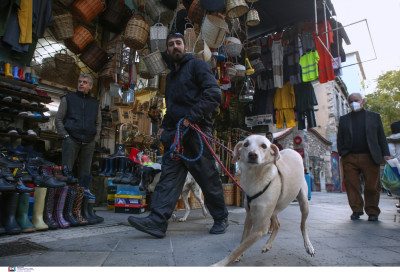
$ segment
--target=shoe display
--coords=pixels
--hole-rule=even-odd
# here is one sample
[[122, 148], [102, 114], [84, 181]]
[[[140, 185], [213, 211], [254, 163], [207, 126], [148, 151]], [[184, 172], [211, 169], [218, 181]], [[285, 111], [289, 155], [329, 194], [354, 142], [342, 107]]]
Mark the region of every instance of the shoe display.
[[68, 189], [66, 197], [65, 204], [63, 212], [63, 216], [66, 221], [69, 222], [70, 226], [73, 227], [80, 226], [80, 222], [74, 217], [72, 213], [73, 209], [73, 206], [75, 199], [77, 191], [77, 187], [75, 186], [68, 186]]
[[48, 230], [48, 225], [44, 222], [43, 213], [44, 215], [45, 199], [47, 191], [47, 188], [37, 188], [34, 195], [34, 200], [33, 211], [32, 222], [35, 226], [37, 230]]
[[2, 224], [5, 229], [6, 233], [11, 235], [15, 234], [19, 234], [21, 231], [21, 229], [16, 220], [16, 213], [18, 204], [19, 194], [20, 193], [12, 192], [2, 193], [2, 201], [1, 205], [2, 209]]
[[28, 130], [27, 133], [27, 135], [36, 137], [37, 136], [36, 132], [32, 130]]
[[19, 194], [18, 206], [17, 209], [16, 216], [16, 220], [21, 229], [22, 234], [23, 233], [27, 233], [36, 231], [35, 227], [29, 219], [28, 217], [29, 205], [29, 199], [30, 195], [29, 193], [25, 193], [23, 194]]
[[8, 127], [8, 133], [11, 134], [18, 134], [18, 133], [15, 127]]
[[360, 215], [361, 216], [365, 213], [361, 212], [353, 212], [353, 214], [351, 216], [351, 220], [356, 220], [360, 219]]
[[47, 224], [49, 229], [51, 230], [58, 229], [58, 225], [56, 221], [55, 221], [53, 217], [54, 203], [55, 194], [54, 193], [55, 188], [48, 188], [47, 191], [45, 201], [45, 205], [43, 215], [44, 222]]
[[62, 228], [66, 228], [70, 227], [70, 223], [66, 221], [63, 216], [63, 212], [65, 205], [65, 201], [68, 189], [68, 186], [66, 186], [55, 189], [55, 195], [54, 202], [55, 204], [53, 212], [53, 217], [61, 229]]
[[75, 200], [73, 205], [73, 209], [72, 211], [73, 215], [80, 223], [80, 225], [87, 225], [89, 222], [81, 215], [83, 197], [84, 189], [83, 187], [77, 187], [77, 191]]
[[128, 219], [129, 224], [138, 230], [159, 238], [162, 238], [166, 236], [165, 231], [161, 230], [157, 224], [152, 220], [148, 217], [138, 217], [130, 216]]
[[0, 192], [9, 192], [14, 191], [16, 190], [16, 186], [13, 184], [4, 179], [5, 178], [0, 177]]
[[73, 176], [72, 173], [71, 169], [66, 165], [65, 165], [63, 166], [62, 167], [62, 172], [65, 177], [67, 177], [67, 183], [73, 185], [71, 184], [76, 184], [78, 183], [78, 179]]
[[378, 221], [378, 216], [376, 215], [369, 215], [368, 220], [369, 221]]
[[212, 227], [209, 232], [211, 233], [209, 234], [221, 234], [225, 233], [228, 226], [229, 226], [228, 220], [227, 216], [225, 219], [219, 220], [214, 220], [214, 223]]

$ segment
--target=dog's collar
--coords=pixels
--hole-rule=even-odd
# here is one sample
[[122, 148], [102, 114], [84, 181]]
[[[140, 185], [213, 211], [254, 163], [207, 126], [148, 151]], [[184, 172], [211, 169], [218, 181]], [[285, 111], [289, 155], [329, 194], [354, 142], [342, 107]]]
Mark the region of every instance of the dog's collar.
[[250, 208], [250, 202], [254, 199], [255, 199], [263, 194], [268, 188], [271, 182], [269, 182], [264, 189], [253, 196], [249, 197], [251, 196], [246, 195], [248, 207], [249, 210]]

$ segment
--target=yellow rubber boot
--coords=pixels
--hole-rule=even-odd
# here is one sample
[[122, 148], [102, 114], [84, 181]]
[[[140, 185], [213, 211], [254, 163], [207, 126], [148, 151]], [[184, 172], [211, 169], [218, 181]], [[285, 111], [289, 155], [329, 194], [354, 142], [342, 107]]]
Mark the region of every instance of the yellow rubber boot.
[[13, 78], [13, 73], [12, 75], [10, 68], [11, 70], [11, 66], [10, 63], [6, 63], [4, 64], [4, 68], [5, 76], [8, 78]]
[[45, 199], [47, 191], [47, 188], [43, 188], [37, 187], [35, 189], [34, 196], [34, 200], [33, 213], [32, 222], [35, 226], [37, 230], [46, 230], [48, 229], [48, 225], [44, 222], [43, 217], [45, 203]]

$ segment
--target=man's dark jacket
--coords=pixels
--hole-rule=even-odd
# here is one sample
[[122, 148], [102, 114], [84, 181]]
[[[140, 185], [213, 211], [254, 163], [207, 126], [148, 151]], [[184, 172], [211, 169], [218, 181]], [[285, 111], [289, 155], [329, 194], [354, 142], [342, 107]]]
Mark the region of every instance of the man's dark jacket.
[[200, 128], [211, 128], [213, 114], [217, 113], [221, 100], [221, 90], [208, 64], [202, 60], [196, 59], [190, 54], [185, 54], [179, 66], [169, 65], [171, 71], [168, 75], [166, 81], [166, 87], [165, 96], [167, 111], [160, 127], [169, 130], [175, 129], [179, 120], [183, 118], [187, 119], [192, 123], [198, 124]]
[[97, 129], [96, 124], [98, 113], [99, 104], [97, 100], [91, 97], [90, 94], [86, 94], [86, 95], [81, 92], [77, 91], [77, 92], [66, 94], [67, 108], [67, 113], [65, 118], [63, 121], [65, 130], [75, 139], [84, 143], [88, 143], [93, 141], [97, 133]]
[[[383, 163], [383, 157], [390, 155], [380, 115], [374, 112], [369, 111], [365, 110], [366, 137], [368, 146], [372, 158], [375, 163], [379, 164]], [[351, 148], [353, 143], [351, 112], [340, 117], [339, 124], [337, 139], [337, 144], [339, 155], [343, 157], [344, 156], [350, 153]]]

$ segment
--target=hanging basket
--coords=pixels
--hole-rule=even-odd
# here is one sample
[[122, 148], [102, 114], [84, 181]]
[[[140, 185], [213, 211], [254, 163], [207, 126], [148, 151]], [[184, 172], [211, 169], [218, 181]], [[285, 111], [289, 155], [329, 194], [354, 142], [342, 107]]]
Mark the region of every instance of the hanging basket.
[[244, 78], [245, 76], [246, 69], [244, 65], [239, 64], [235, 64], [233, 67], [236, 71], [235, 78]]
[[231, 57], [235, 57], [240, 56], [243, 46], [241, 42], [238, 38], [232, 37], [227, 37], [225, 43], [225, 50], [227, 54]]
[[186, 28], [186, 25], [188, 25], [187, 23], [185, 26], [184, 36], [186, 47], [187, 45], [187, 52], [189, 53], [193, 53], [194, 51], [194, 49], [195, 43], [197, 39], [197, 35], [194, 28], [193, 27], [189, 28]]
[[157, 51], [154, 52], [147, 55], [143, 56], [143, 60], [146, 65], [151, 76], [153, 77], [159, 74], [167, 69], [167, 66], [164, 61], [162, 57], [161, 52], [157, 50]]
[[232, 19], [241, 17], [249, 11], [249, 8], [245, 1], [246, 0], [227, 0], [226, 3], [226, 16]]
[[82, 52], [82, 53], [79, 57], [82, 61], [84, 63], [95, 72], [99, 72], [108, 61], [109, 57], [106, 51], [99, 46], [96, 41], [92, 41]]
[[71, 5], [70, 10], [71, 14], [79, 21], [82, 23], [87, 24], [89, 23], [96, 17], [106, 9], [105, 4], [100, 0], [77, 0]]
[[145, 3], [145, 13], [147, 13], [154, 22], [160, 22], [165, 25], [167, 25], [174, 17], [174, 12], [170, 9], [168, 8], [158, 0], [146, 0]]
[[196, 58], [203, 60], [206, 62], [210, 61], [210, 60], [212, 56], [210, 49], [207, 44], [204, 40], [197, 40], [194, 47], [194, 53]]
[[72, 15], [69, 13], [65, 13], [67, 14], [56, 15], [58, 16], [53, 16], [53, 24], [50, 28], [55, 37], [58, 41], [61, 41], [66, 39], [71, 38], [74, 36], [74, 32]]
[[68, 39], [65, 40], [64, 43], [69, 50], [76, 54], [77, 54], [81, 53], [84, 48], [92, 41], [94, 40], [94, 39], [91, 33], [84, 27], [80, 25], [79, 25], [74, 28], [74, 35], [72, 38]]
[[188, 11], [188, 18], [189, 18], [191, 22], [201, 25], [203, 18], [205, 14], [205, 10], [203, 6], [201, 5], [201, 1], [199, 0], [194, 0], [190, 6], [189, 10]]
[[68, 55], [66, 50], [64, 49], [59, 52], [60, 53], [55, 54], [54, 58], [55, 60], [55, 64], [58, 70], [62, 71], [65, 70], [69, 70], [73, 67], [75, 63], [75, 59], [72, 56]]
[[252, 9], [247, 13], [246, 24], [249, 26], [257, 26], [260, 22], [260, 20], [258, 12], [256, 9]]
[[113, 32], [118, 33], [122, 32], [125, 28], [129, 20], [132, 16], [133, 15], [132, 11], [129, 7], [119, 0], [111, 0], [108, 5], [107, 8], [101, 17], [102, 24]]
[[129, 21], [125, 29], [124, 38], [124, 43], [133, 50], [138, 50], [143, 49], [146, 44], [148, 36], [149, 36], [150, 28], [150, 24], [144, 19], [142, 15], [138, 14], [135, 14]]
[[166, 43], [168, 32], [168, 28], [161, 23], [156, 23], [156, 24], [150, 27], [150, 47], [152, 52], [154, 52], [158, 50], [162, 52], [166, 51], [167, 47]]
[[250, 63], [253, 68], [255, 71], [254, 75], [257, 75], [263, 72], [265, 72], [265, 70], [266, 70], [264, 65], [260, 58], [258, 58], [256, 59], [251, 61]]
[[261, 47], [258, 45], [254, 45], [252, 46], [251, 46], [246, 49], [246, 53], [249, 59], [249, 60], [253, 60], [259, 58], [261, 55]]
[[228, 26], [226, 22], [221, 18], [217, 16], [213, 15], [206, 15], [206, 16], [203, 23], [201, 27], [201, 37], [206, 41], [207, 45], [211, 48], [219, 48], [222, 44], [224, 41], [226, 34], [228, 31]]

